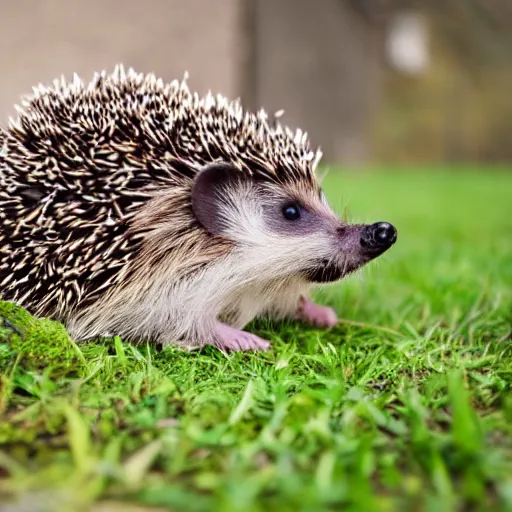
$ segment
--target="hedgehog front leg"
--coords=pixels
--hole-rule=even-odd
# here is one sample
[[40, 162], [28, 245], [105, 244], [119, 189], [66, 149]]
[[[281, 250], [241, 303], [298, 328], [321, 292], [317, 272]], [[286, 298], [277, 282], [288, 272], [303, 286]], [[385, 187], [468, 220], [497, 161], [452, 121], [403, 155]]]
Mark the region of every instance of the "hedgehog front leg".
[[288, 319], [303, 322], [314, 327], [325, 328], [333, 327], [338, 321], [337, 314], [333, 308], [316, 304], [308, 298], [310, 286], [306, 285], [301, 281], [295, 282], [285, 282], [279, 293], [275, 294], [269, 302], [269, 306], [262, 312], [273, 318], [278, 319]]
[[310, 300], [303, 296], [301, 296], [299, 302], [296, 314], [298, 319], [308, 324], [316, 327], [325, 328], [333, 327], [338, 321], [337, 315], [334, 309], [332, 308], [316, 304]]
[[255, 335], [229, 326], [218, 321], [215, 328], [214, 340], [210, 343], [221, 350], [234, 351], [268, 350], [270, 346], [270, 342]]

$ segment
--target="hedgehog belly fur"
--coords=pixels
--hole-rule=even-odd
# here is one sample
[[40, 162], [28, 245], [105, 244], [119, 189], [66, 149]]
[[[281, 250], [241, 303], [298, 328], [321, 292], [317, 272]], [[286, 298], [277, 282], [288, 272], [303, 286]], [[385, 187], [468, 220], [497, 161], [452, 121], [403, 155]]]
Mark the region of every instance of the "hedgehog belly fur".
[[124, 339], [135, 342], [148, 339], [166, 345], [172, 343], [187, 349], [197, 348], [214, 341], [212, 337], [218, 319], [234, 327], [241, 329], [257, 316], [270, 315], [274, 318], [293, 317], [300, 296], [307, 293], [308, 285], [300, 281], [292, 282], [288, 280], [271, 283], [254, 282], [240, 285], [240, 276], [226, 277], [239, 259], [238, 255], [228, 255], [195, 275], [180, 279], [172, 268], [161, 268], [157, 274], [158, 278], [147, 279], [147, 287], [141, 290], [140, 279], [135, 279], [122, 285], [122, 289], [114, 290], [69, 321], [68, 328], [73, 337], [78, 340], [91, 338], [109, 332], [122, 332]]

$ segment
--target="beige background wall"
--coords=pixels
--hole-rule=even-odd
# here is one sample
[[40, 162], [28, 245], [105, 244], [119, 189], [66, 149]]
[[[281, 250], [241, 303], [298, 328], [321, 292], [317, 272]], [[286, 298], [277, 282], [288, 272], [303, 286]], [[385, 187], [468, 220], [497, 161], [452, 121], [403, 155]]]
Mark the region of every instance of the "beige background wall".
[[379, 32], [343, 0], [324, 0], [320, 3], [309, 0], [1, 0], [0, 5], [0, 124], [15, 112], [14, 104], [37, 83], [49, 83], [63, 74], [71, 79], [75, 71], [85, 80], [90, 79], [95, 71], [112, 69], [117, 62], [144, 72], [153, 72], [167, 81], [182, 77], [185, 70], [190, 72], [189, 85], [203, 94], [209, 89], [232, 98], [240, 96], [248, 107], [256, 109], [263, 107], [271, 111], [285, 109], [283, 121], [293, 128], [299, 127], [308, 131], [314, 144], [322, 146], [325, 161], [361, 161], [368, 157], [367, 132], [379, 91]]
[[[189, 86], [203, 93], [210, 89], [230, 97], [241, 97], [246, 106], [253, 109], [285, 110], [284, 123], [307, 130], [314, 144], [319, 144], [324, 152], [324, 163], [351, 163], [375, 160], [395, 161], [459, 161], [510, 158], [509, 129], [511, 68], [509, 59], [493, 61], [486, 59], [484, 65], [462, 59], [450, 39], [439, 37], [433, 17], [429, 17], [431, 66], [423, 76], [406, 76], [385, 65], [385, 34], [391, 18], [377, 7], [390, 3], [370, 0], [0, 0], [0, 123], [5, 123], [22, 94], [30, 92], [33, 85], [76, 72], [87, 80], [98, 70], [112, 69], [117, 62], [144, 72], [153, 72], [167, 81], [182, 77], [186, 69], [190, 72]], [[495, 56], [511, 54], [507, 46], [496, 46]], [[491, 49], [489, 34], [477, 43]]]
[[72, 77], [74, 71], [85, 78], [91, 78], [94, 71], [112, 68], [118, 61], [144, 72], [152, 71], [166, 80], [182, 77], [185, 70], [190, 72], [190, 85], [204, 92], [208, 89], [231, 96], [239, 94], [239, 62], [242, 57], [240, 39], [240, 0], [2, 0], [0, 10], [0, 122], [5, 122], [7, 116], [14, 113], [13, 105], [22, 93], [31, 91], [33, 85], [40, 82], [49, 82], [62, 74]]

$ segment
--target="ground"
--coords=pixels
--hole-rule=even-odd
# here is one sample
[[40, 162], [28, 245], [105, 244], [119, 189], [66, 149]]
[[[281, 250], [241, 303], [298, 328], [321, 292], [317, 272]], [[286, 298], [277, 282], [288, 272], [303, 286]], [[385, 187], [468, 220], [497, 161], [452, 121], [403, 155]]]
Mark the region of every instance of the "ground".
[[48, 321], [36, 321], [4, 302], [0, 314], [11, 322], [4, 325], [0, 347], [0, 510], [61, 511], [258, 510], [303, 511], [333, 510], [349, 504], [352, 510], [504, 510], [512, 508], [512, 173], [503, 170], [418, 170], [330, 171], [325, 189], [336, 208], [354, 220], [394, 222], [399, 231], [397, 245], [358, 275], [317, 292], [317, 301], [335, 307], [343, 321], [329, 332], [294, 324], [257, 323], [250, 329], [273, 341], [270, 352], [224, 355], [212, 348], [197, 354], [130, 346], [117, 339], [74, 346], [60, 326]]

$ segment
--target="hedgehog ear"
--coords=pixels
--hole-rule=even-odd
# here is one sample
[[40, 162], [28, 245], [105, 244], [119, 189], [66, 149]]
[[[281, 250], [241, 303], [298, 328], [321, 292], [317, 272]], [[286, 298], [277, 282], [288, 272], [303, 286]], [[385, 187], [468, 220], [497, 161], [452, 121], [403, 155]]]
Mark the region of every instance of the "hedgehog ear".
[[218, 235], [225, 229], [226, 223], [221, 211], [223, 204], [226, 204], [227, 198], [225, 194], [227, 190], [231, 190], [243, 181], [243, 174], [236, 168], [230, 164], [226, 163], [216, 163], [207, 165], [197, 173], [192, 186], [191, 195], [192, 208], [195, 216], [199, 223], [212, 235]]

